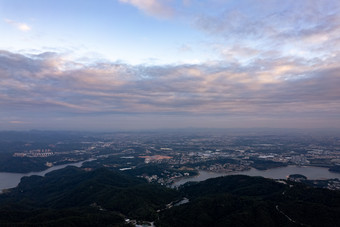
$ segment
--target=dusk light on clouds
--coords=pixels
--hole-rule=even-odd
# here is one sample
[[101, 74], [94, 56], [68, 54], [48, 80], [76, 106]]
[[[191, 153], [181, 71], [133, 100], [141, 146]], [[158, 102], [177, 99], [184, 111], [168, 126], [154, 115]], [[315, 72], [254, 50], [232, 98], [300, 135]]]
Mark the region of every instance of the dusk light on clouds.
[[85, 0], [57, 1], [35, 0], [0, 0], [0, 128], [4, 130], [28, 129], [105, 130], [202, 127], [209, 128], [267, 127], [284, 128], [340, 128], [340, 0], [300, 0], [296, 1], [256, 0], [208, 0], [204, 1], [184, 0], [105, 0], [97, 1]]

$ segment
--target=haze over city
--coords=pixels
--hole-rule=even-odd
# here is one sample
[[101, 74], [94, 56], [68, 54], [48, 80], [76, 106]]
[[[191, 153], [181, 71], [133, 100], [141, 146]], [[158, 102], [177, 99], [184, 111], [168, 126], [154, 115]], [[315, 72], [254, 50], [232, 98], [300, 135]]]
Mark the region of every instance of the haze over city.
[[340, 128], [340, 1], [334, 0], [269, 1], [261, 0], [210, 0], [204, 1], [182, 0], [112, 0], [92, 1], [88, 0], [58, 1], [32, 0], [27, 1], [13, 0], [0, 0], [0, 129], [5, 130], [48, 129], [69, 130], [97, 130], [179, 128], [195, 127], [216, 128], [236, 128], [261, 127], [284, 128]]

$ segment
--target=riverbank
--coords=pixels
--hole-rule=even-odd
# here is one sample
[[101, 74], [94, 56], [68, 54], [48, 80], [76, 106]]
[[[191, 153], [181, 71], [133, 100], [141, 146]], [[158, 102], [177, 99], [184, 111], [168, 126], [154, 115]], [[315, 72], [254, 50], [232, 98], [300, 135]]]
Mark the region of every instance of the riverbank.
[[266, 170], [259, 170], [252, 168], [249, 170], [237, 172], [218, 173], [214, 172], [204, 171], [199, 171], [199, 175], [193, 177], [189, 177], [183, 178], [173, 183], [172, 187], [177, 187], [190, 181], [203, 181], [208, 179], [222, 176], [233, 175], [237, 175], [260, 176], [267, 178], [276, 179], [286, 179], [288, 175], [295, 174], [300, 174], [305, 176], [311, 180], [317, 180], [332, 179], [336, 178], [340, 179], [340, 173], [331, 172], [326, 168], [322, 167], [302, 166], [288, 165], [290, 166], [274, 168]]
[[26, 173], [16, 173], [0, 172], [0, 191], [1, 193], [4, 189], [8, 189], [16, 187], [20, 182], [21, 178], [25, 176], [30, 176], [34, 175], [43, 176], [46, 174], [55, 170], [62, 169], [68, 166], [72, 166], [81, 167], [84, 162], [95, 160], [93, 159], [90, 159], [86, 160], [74, 163], [70, 163], [61, 165], [54, 166], [43, 171]]

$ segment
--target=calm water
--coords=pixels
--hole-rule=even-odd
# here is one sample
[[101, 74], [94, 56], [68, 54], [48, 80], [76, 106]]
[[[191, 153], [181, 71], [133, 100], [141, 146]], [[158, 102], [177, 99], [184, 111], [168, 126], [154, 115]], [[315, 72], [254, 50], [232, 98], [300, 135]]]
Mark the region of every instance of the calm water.
[[288, 175], [293, 174], [300, 174], [304, 175], [309, 179], [327, 179], [336, 178], [340, 179], [340, 173], [328, 172], [328, 168], [318, 167], [312, 167], [308, 166], [304, 167], [296, 166], [289, 166], [285, 167], [277, 168], [266, 170], [262, 170], [264, 171], [253, 169], [253, 168], [249, 170], [240, 172], [224, 173], [217, 173], [205, 171], [199, 171], [199, 175], [194, 177], [185, 178], [175, 182], [172, 186], [178, 186], [190, 181], [202, 181], [207, 179], [221, 176], [230, 175], [241, 174], [251, 176], [261, 176], [266, 178], [279, 179], [285, 179]]
[[14, 173], [0, 172], [0, 192], [4, 189], [12, 188], [17, 186], [20, 182], [21, 178], [25, 176], [30, 176], [34, 175], [43, 176], [47, 173], [52, 171], [64, 168], [67, 166], [72, 166], [81, 167], [81, 165], [86, 161], [81, 161], [83, 162], [72, 163], [61, 165], [55, 166], [43, 171], [39, 172], [32, 172], [24, 174], [20, 173]]
[[[202, 181], [207, 179], [221, 176], [230, 175], [240, 174], [252, 176], [260, 176], [268, 178], [277, 179], [285, 179], [288, 175], [293, 174], [300, 174], [304, 175], [309, 179], [327, 179], [336, 178], [340, 179], [340, 173], [329, 172], [328, 168], [318, 167], [312, 167], [286, 166], [288, 167], [277, 168], [266, 170], [261, 171], [261, 170], [252, 169], [245, 171], [240, 172], [224, 173], [217, 173], [205, 171], [199, 171], [199, 175], [194, 177], [184, 178], [174, 183], [173, 186], [178, 186], [190, 181]], [[47, 173], [56, 170], [64, 168], [67, 166], [74, 166], [81, 167], [85, 161], [80, 162], [61, 165], [55, 166], [43, 171], [39, 172], [33, 172], [25, 174], [17, 173], [12, 173], [0, 172], [0, 190], [16, 187], [19, 183], [21, 178], [25, 176], [29, 176], [36, 175], [43, 176]]]

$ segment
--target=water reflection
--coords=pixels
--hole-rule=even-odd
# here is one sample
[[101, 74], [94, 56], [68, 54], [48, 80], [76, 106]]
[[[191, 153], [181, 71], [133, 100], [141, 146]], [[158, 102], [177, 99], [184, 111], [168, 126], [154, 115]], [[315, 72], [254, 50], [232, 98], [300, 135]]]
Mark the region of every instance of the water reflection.
[[[46, 170], [38, 172], [32, 172], [24, 174], [20, 173], [14, 173], [0, 172], [0, 191], [2, 191], [4, 189], [12, 188], [17, 186], [20, 182], [21, 178], [25, 176], [30, 176], [34, 175], [43, 176], [47, 173], [51, 172], [52, 171], [64, 168], [67, 166], [72, 166], [81, 167], [82, 165], [85, 161], [82, 161], [80, 162], [54, 166]], [[85, 160], [88, 161], [92, 161], [90, 160]]]
[[340, 173], [336, 173], [328, 171], [328, 168], [319, 167], [303, 166], [286, 166], [288, 167], [283, 167], [266, 170], [257, 170], [253, 168], [252, 169], [240, 172], [220, 173], [211, 172], [205, 171], [199, 171], [199, 175], [194, 177], [184, 178], [174, 183], [173, 186], [178, 186], [190, 181], [203, 181], [207, 179], [212, 178], [229, 175], [233, 175], [240, 174], [251, 176], [261, 176], [266, 178], [279, 179], [286, 179], [287, 176], [293, 174], [300, 174], [304, 175], [309, 179], [332, 179], [336, 178], [340, 179]]

